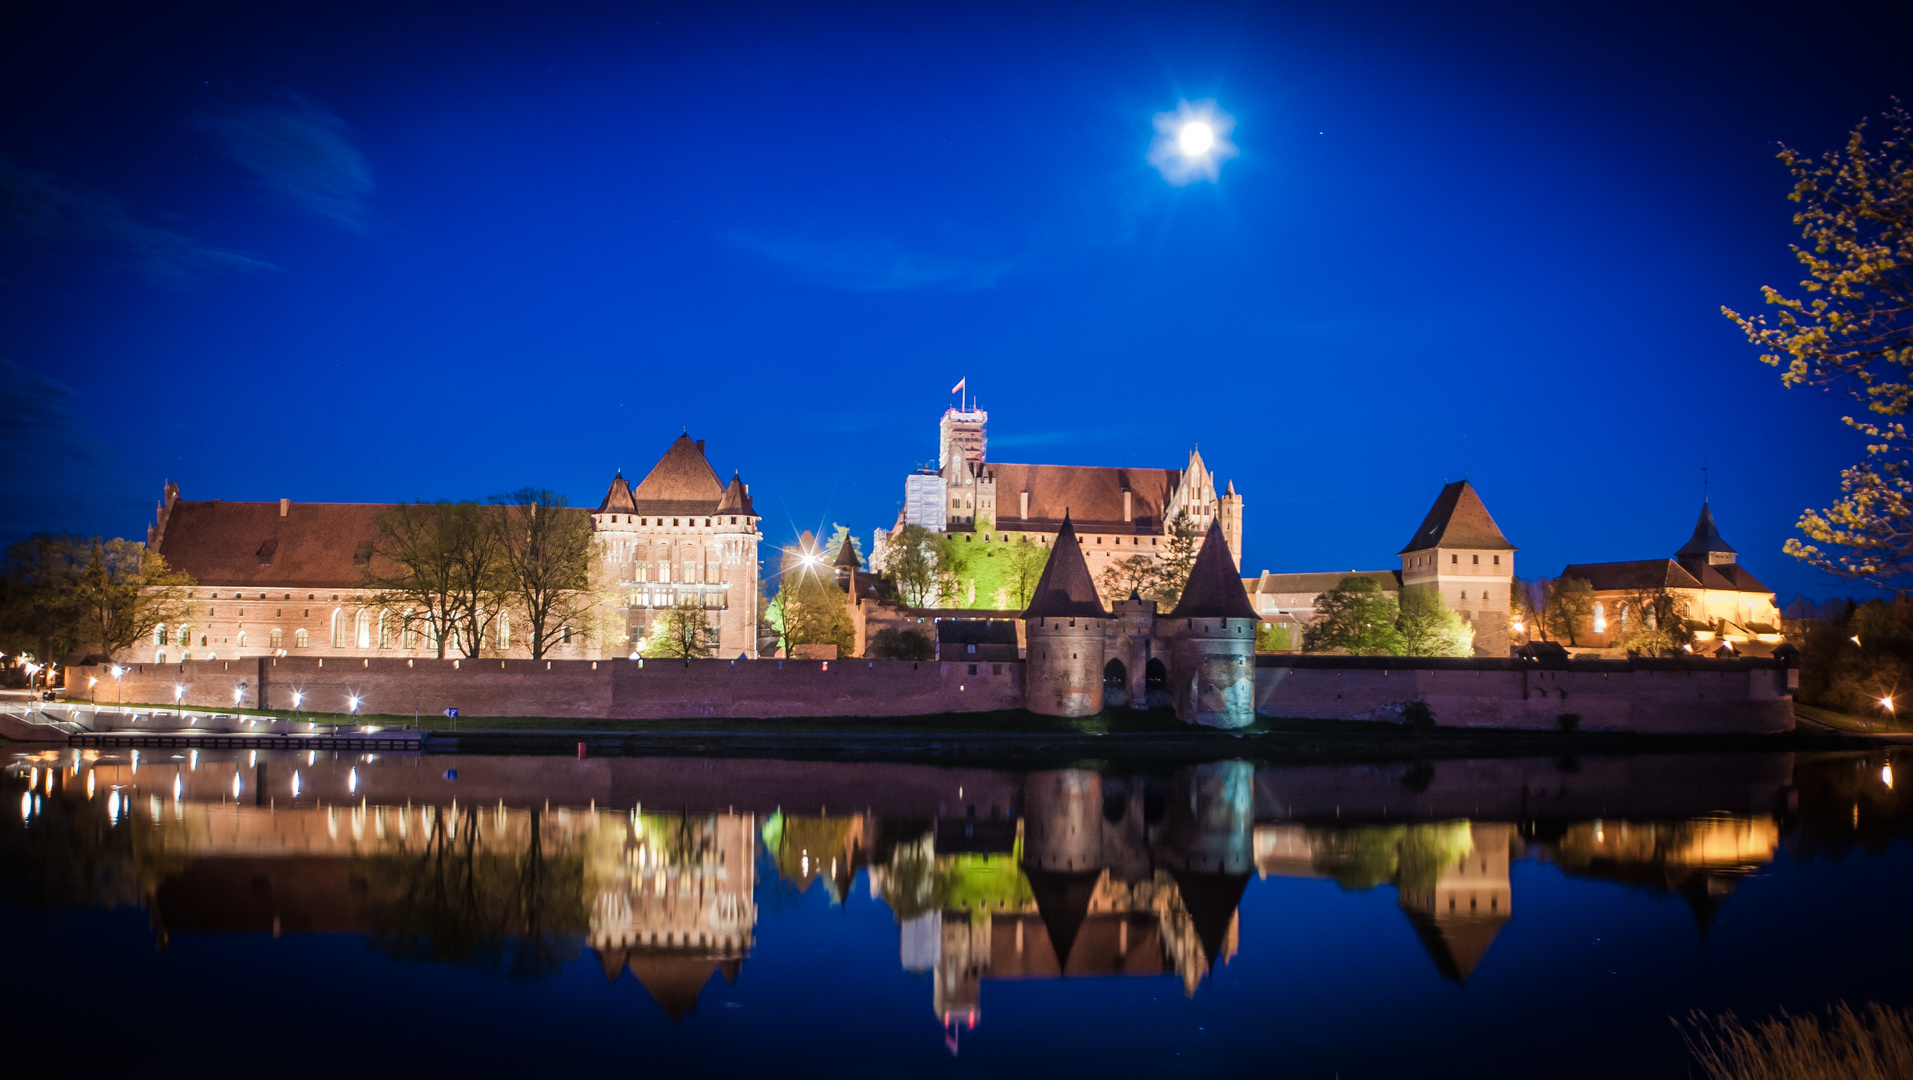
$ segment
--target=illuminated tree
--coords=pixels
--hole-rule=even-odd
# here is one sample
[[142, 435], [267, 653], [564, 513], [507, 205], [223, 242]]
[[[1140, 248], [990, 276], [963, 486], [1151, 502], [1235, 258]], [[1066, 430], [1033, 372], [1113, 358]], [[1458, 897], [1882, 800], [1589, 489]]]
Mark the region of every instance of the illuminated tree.
[[1869, 146], [1864, 121], [1851, 131], [1844, 147], [1815, 158], [1784, 146], [1778, 157], [1795, 179], [1789, 200], [1801, 205], [1793, 218], [1805, 242], [1792, 248], [1807, 274], [1793, 297], [1770, 285], [1761, 290], [1772, 315], [1746, 316], [1723, 306], [1722, 310], [1762, 352], [1762, 362], [1781, 368], [1783, 385], [1840, 388], [1864, 405], [1870, 416], [1842, 418], [1866, 439], [1867, 458], [1842, 472], [1840, 498], [1827, 510], [1807, 510], [1796, 525], [1813, 543], [1790, 537], [1784, 550], [1802, 561], [1840, 576], [1882, 584], [1913, 571], [1913, 477], [1903, 416], [1913, 404], [1913, 121], [1898, 103], [1884, 115], [1890, 136]]
[[1569, 645], [1578, 645], [1577, 632], [1586, 628], [1591, 621], [1596, 601], [1591, 583], [1581, 578], [1564, 577], [1554, 581], [1548, 590], [1542, 615], [1544, 624], [1555, 636], [1567, 638]]
[[1377, 582], [1366, 577], [1347, 576], [1334, 589], [1317, 596], [1314, 605], [1318, 619], [1304, 632], [1304, 652], [1343, 651], [1350, 655], [1402, 655], [1403, 636], [1396, 625], [1400, 610], [1396, 599], [1385, 592]]
[[146, 640], [160, 624], [176, 624], [191, 616], [190, 576], [173, 570], [159, 553], [126, 539], [59, 535], [40, 535], [14, 545], [8, 552], [5, 618], [8, 639], [33, 646], [42, 659], [58, 662], [73, 650], [91, 645], [112, 656]]
[[1626, 623], [1618, 644], [1630, 654], [1652, 656], [1680, 653], [1694, 638], [1687, 624], [1688, 607], [1686, 601], [1676, 594], [1661, 588], [1637, 590], [1627, 595], [1619, 604], [1619, 616]]
[[1403, 590], [1400, 599], [1400, 615], [1397, 625], [1401, 632], [1404, 654], [1411, 656], [1439, 656], [1464, 657], [1473, 655], [1474, 630], [1441, 599], [1438, 589], [1427, 586], [1411, 586]]
[[686, 597], [672, 607], [661, 611], [653, 622], [650, 635], [638, 646], [642, 656], [653, 658], [693, 659], [709, 657], [714, 650], [716, 636], [709, 627], [707, 613], [695, 598]]
[[499, 590], [512, 612], [524, 616], [524, 639], [533, 660], [542, 659], [550, 648], [562, 642], [568, 633], [589, 623], [600, 598], [592, 591], [594, 545], [591, 520], [585, 512], [569, 507], [564, 497], [542, 489], [527, 488], [492, 497], [489, 521], [496, 533], [501, 560]]

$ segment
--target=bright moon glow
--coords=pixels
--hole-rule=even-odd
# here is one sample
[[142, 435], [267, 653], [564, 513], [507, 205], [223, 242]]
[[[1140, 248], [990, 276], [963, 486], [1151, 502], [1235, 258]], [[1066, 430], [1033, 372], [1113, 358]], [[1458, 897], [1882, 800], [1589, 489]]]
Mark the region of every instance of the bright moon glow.
[[1178, 138], [1179, 147], [1184, 156], [1193, 157], [1205, 154], [1215, 145], [1215, 132], [1204, 122], [1196, 121], [1184, 125], [1181, 129]]
[[1213, 101], [1190, 102], [1184, 101], [1173, 111], [1158, 114], [1152, 119], [1158, 136], [1150, 148], [1149, 160], [1172, 185], [1183, 186], [1200, 180], [1217, 181], [1221, 162], [1237, 155], [1239, 151], [1229, 139], [1235, 123], [1233, 117], [1220, 111]]

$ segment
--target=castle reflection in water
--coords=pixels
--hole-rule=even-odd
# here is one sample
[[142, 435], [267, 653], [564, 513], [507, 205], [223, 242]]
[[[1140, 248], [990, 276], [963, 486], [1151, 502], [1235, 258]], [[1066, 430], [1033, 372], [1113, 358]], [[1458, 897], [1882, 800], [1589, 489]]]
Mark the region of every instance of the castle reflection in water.
[[612, 982], [628, 970], [674, 1020], [684, 1017], [712, 978], [735, 980], [752, 952], [761, 889], [826, 890], [833, 905], [846, 899], [860, 874], [896, 917], [900, 966], [930, 978], [930, 1007], [951, 1030], [978, 1024], [988, 981], [1121, 976], [1176, 978], [1187, 994], [1245, 947], [1237, 907], [1251, 878], [1320, 878], [1356, 892], [1392, 885], [1434, 968], [1457, 983], [1470, 978], [1516, 910], [1509, 866], [1526, 858], [1551, 862], [1565, 872], [1678, 894], [1691, 904], [1701, 934], [1739, 880], [1771, 862], [1788, 827], [1807, 845], [1864, 842], [1869, 827], [1903, 831], [1906, 816], [1883, 754], [1487, 760], [1391, 765], [1262, 767], [1231, 760], [1142, 775], [1070, 769], [1017, 773], [915, 766], [645, 759], [464, 758], [63, 751], [17, 756], [6, 771], [12, 805], [1, 840], [12, 886], [48, 904], [143, 904], [162, 946], [175, 932], [360, 933], [394, 955], [538, 978], [592, 951]]

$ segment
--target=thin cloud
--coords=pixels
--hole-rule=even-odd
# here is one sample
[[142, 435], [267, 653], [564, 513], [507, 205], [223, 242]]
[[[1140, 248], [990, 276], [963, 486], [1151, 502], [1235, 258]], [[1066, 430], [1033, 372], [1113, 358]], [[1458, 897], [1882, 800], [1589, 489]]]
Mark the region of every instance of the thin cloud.
[[290, 95], [284, 103], [234, 107], [200, 118], [199, 126], [219, 139], [223, 153], [271, 193], [293, 207], [358, 232], [365, 232], [368, 216], [365, 201], [374, 187], [367, 158], [348, 140], [348, 125], [323, 105], [300, 95]]
[[271, 264], [243, 252], [206, 246], [181, 233], [140, 222], [117, 198], [76, 190], [53, 174], [24, 167], [0, 153], [0, 235], [19, 242], [78, 246], [99, 250], [113, 264], [175, 288], [186, 285], [200, 272], [219, 270], [242, 271], [273, 269]]
[[971, 291], [990, 287], [1019, 264], [1017, 259], [983, 259], [915, 253], [890, 240], [827, 240], [771, 239], [735, 233], [728, 238], [734, 245], [797, 271], [814, 284], [852, 291], [897, 291], [927, 289]]

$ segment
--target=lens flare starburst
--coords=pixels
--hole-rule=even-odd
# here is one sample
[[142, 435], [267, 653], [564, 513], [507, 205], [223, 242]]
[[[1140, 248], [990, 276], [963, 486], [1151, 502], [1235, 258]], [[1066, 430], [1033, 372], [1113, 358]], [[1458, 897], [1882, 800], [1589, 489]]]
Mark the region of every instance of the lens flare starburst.
[[1204, 180], [1213, 182], [1219, 179], [1220, 164], [1240, 153], [1229, 137], [1235, 125], [1234, 118], [1221, 111], [1214, 102], [1206, 101], [1180, 102], [1175, 110], [1156, 114], [1153, 121], [1157, 134], [1149, 153], [1149, 160], [1171, 184], [1180, 186]]

